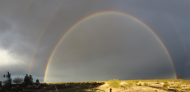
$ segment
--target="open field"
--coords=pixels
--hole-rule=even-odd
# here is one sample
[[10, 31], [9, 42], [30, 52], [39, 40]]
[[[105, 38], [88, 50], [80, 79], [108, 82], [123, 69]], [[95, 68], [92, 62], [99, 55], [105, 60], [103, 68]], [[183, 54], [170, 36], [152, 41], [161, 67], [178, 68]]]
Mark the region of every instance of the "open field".
[[[112, 92], [188, 92], [189, 89], [190, 91], [190, 80], [174, 79], [161, 79], [143, 80], [119, 80], [113, 79], [115, 80], [105, 81], [100, 81], [82, 82], [71, 82], [53, 83], [48, 83], [47, 82], [48, 86], [42, 90], [35, 91], [37, 92], [110, 92], [110, 88], [112, 88]], [[109, 83], [117, 84], [116, 82], [120, 83], [118, 84], [119, 86], [117, 87], [112, 85]], [[166, 85], [167, 83], [167, 87]], [[116, 83], [113, 83], [114, 82]]]

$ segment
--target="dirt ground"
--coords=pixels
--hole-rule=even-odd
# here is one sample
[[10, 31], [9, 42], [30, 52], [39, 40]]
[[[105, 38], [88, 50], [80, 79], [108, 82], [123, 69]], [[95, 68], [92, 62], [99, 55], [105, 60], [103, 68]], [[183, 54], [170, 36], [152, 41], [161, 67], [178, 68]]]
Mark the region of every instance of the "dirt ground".
[[[112, 92], [175, 92], [173, 91], [168, 91], [156, 88], [141, 86], [136, 86], [136, 85], [132, 87], [127, 89], [121, 88], [112, 88]], [[102, 85], [96, 88], [99, 89], [104, 90], [106, 92], [110, 92], [110, 88], [108, 88], [108, 84], [103, 84], [105, 85]], [[120, 83], [123, 84], [125, 83]]]

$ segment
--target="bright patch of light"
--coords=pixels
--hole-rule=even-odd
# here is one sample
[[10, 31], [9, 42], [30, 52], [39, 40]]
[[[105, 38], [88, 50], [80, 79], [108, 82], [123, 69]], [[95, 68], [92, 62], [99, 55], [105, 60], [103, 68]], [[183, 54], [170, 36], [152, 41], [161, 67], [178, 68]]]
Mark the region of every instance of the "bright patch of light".
[[26, 64], [24, 62], [18, 59], [13, 58], [9, 52], [8, 54], [8, 51], [0, 49], [1, 62], [0, 66], [10, 65], [21, 64]]

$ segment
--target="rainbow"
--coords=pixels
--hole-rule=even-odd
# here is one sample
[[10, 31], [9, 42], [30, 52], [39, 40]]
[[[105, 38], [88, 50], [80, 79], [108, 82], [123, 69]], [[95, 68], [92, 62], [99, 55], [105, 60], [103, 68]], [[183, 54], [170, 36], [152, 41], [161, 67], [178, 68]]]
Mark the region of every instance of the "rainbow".
[[[31, 61], [29, 74], [31, 74], [32, 70], [33, 64], [37, 50], [39, 45], [41, 41], [43, 36], [47, 30], [49, 26], [53, 20], [55, 16], [56, 16], [59, 11], [63, 6], [66, 0], [64, 0], [62, 4], [61, 2], [61, 5], [57, 8], [55, 12], [51, 17], [49, 21], [48, 23], [47, 21], [47, 24], [44, 29], [37, 44], [36, 47], [36, 48], [33, 55], [32, 61]], [[33, 1], [32, 0], [32, 2], [33, 2]]]
[[172, 26], [175, 32], [179, 39], [182, 46], [183, 50], [186, 55], [187, 51], [184, 45], [184, 42], [182, 41], [182, 37], [181, 37], [179, 32], [177, 28], [172, 20], [169, 15], [166, 14], [166, 19], [167, 17]]
[[[63, 35], [54, 48], [50, 56], [45, 70], [44, 77], [44, 83], [46, 80], [46, 76], [50, 62], [55, 51], [60, 43], [65, 37], [68, 33], [78, 25], [84, 21], [88, 19], [99, 15], [106, 14], [118, 14], [126, 16], [131, 18], [132, 19], [133, 19], [138, 22], [140, 23], [148, 29], [151, 33], [155, 35], [155, 36], [161, 44], [169, 57], [170, 60], [173, 66], [174, 70], [174, 73], [175, 71], [174, 65], [173, 63], [170, 55], [169, 54], [169, 53], [165, 46], [158, 36], [157, 36], [153, 30], [140, 20], [131, 15], [121, 12], [115, 11], [101, 11], [103, 12], [98, 12], [93, 14], [86, 17], [85, 17], [76, 23]], [[177, 76], [175, 72], [175, 78], [177, 79]]]

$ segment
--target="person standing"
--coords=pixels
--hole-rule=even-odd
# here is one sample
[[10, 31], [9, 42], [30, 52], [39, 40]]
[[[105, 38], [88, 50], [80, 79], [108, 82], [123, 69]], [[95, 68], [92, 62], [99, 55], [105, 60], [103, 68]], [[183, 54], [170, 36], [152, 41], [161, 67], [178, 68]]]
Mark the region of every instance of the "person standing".
[[112, 88], [110, 88], [110, 92], [112, 92]]

